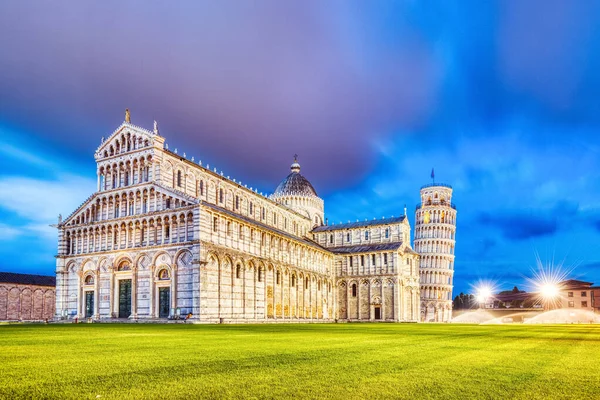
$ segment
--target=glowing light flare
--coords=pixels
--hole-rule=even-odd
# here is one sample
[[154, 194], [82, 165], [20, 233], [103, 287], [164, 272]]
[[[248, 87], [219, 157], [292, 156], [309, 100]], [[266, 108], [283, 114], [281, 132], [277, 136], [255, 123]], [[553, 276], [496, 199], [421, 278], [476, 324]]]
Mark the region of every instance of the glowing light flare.
[[560, 285], [569, 278], [567, 277], [572, 273], [572, 269], [565, 268], [563, 262], [555, 264], [554, 260], [545, 263], [536, 255], [537, 270], [533, 270], [533, 277], [528, 279], [534, 291], [538, 293], [537, 299], [537, 303], [543, 305], [545, 309], [553, 309], [561, 307], [561, 291], [565, 289]]
[[485, 303], [488, 298], [491, 297], [492, 293], [491, 289], [487, 286], [483, 286], [483, 287], [478, 288], [477, 295], [477, 301], [480, 303]]
[[558, 283], [548, 282], [549, 283], [545, 283], [540, 286], [540, 293], [542, 297], [546, 299], [551, 300], [558, 296], [560, 292], [560, 287], [559, 289]]

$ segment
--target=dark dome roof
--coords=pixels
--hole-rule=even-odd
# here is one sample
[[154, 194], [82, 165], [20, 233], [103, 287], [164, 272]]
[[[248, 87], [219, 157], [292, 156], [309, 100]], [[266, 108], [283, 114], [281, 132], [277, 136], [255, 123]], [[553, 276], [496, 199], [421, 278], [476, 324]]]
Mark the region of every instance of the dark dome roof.
[[298, 196], [319, 197], [312, 185], [304, 176], [300, 174], [300, 166], [295, 159], [291, 167], [291, 172], [278, 186], [273, 194], [273, 197], [294, 196]]

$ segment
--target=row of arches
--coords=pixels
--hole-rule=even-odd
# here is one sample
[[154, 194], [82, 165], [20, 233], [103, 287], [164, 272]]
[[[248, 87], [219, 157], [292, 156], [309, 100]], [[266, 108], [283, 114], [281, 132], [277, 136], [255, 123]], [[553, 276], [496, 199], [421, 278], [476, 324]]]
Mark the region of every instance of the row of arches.
[[450, 287], [446, 286], [437, 286], [421, 285], [421, 298], [424, 299], [442, 300], [445, 301], [451, 300], [451, 294], [452, 292]]
[[54, 315], [55, 299], [55, 293], [54, 289], [31, 286], [10, 286], [0, 285], [0, 320], [17, 320], [26, 321], [52, 319]]
[[422, 240], [415, 242], [415, 251], [421, 254], [426, 253], [430, 253], [447, 254], [454, 255], [455, 246], [453, 241], [443, 240]]
[[432, 210], [421, 210], [416, 213], [416, 224], [442, 223], [454, 225], [456, 224], [456, 212], [453, 210], [439, 210], [436, 209]]
[[397, 241], [401, 241], [405, 243], [409, 243], [409, 232], [402, 229], [402, 225], [392, 225], [388, 226], [354, 229], [341, 229], [330, 232], [319, 233], [314, 235], [315, 239], [320, 244], [327, 247], [333, 247], [352, 244], [387, 243]]
[[452, 256], [442, 256], [422, 255], [420, 259], [420, 268], [424, 268], [443, 269], [452, 270], [454, 263]]
[[154, 164], [152, 155], [140, 155], [129, 160], [107, 163], [100, 163], [98, 167], [98, 191], [112, 190], [117, 188], [130, 186], [153, 180], [156, 173], [154, 169]]
[[[345, 256], [339, 260], [340, 264], [338, 270], [341, 275], [362, 275], [387, 274], [396, 272], [396, 253], [392, 252], [372, 252], [374, 253], [356, 254]], [[411, 275], [412, 273], [412, 260], [407, 259], [407, 264], [411, 269]]]
[[442, 227], [438, 226], [434, 227], [425, 225], [417, 225], [415, 228], [415, 239], [430, 238], [435, 238], [448, 239], [455, 240], [455, 227]]
[[288, 195], [284, 196], [271, 195], [271, 199], [280, 204], [282, 204], [302, 214], [311, 219], [313, 224], [317, 226], [323, 225], [324, 201], [317, 197], [291, 196]]
[[423, 284], [434, 283], [452, 285], [452, 273], [448, 272], [434, 271], [420, 271], [420, 283]]
[[101, 153], [104, 158], [110, 157], [116, 155], [135, 150], [148, 147], [152, 144], [150, 140], [144, 136], [133, 134], [129, 132], [124, 132], [119, 136], [112, 139], [112, 143]]
[[98, 222], [161, 211], [179, 208], [191, 205], [192, 203], [172, 196], [166, 192], [150, 187], [151, 188], [138, 189], [134, 191], [126, 190], [108, 195], [100, 195], [66, 225], [69, 226]]
[[332, 282], [328, 277], [292, 267], [273, 264], [254, 259], [246, 259], [219, 252], [211, 252], [207, 253], [208, 268], [205, 275], [215, 274], [218, 282], [215, 294], [218, 300], [216, 307], [207, 310], [208, 315], [216, 318], [229, 319], [329, 319], [333, 311], [332, 306], [333, 293], [332, 288]]
[[64, 234], [65, 250], [66, 255], [94, 253], [101, 251], [110, 251], [149, 246], [188, 242], [194, 239], [194, 216], [191, 212], [139, 219], [116, 224], [110, 224], [66, 230]]
[[[193, 257], [189, 249], [183, 248], [173, 255], [163, 251], [152, 253], [141, 252], [134, 257], [131, 253], [112, 259], [103, 256], [99, 260], [89, 259], [80, 264], [73, 261], [66, 265], [66, 275], [57, 274], [57, 287], [59, 282], [66, 287], [63, 298], [59, 298], [57, 304], [70, 315], [90, 318], [166, 318], [173, 315], [175, 309], [180, 308], [184, 315], [192, 310], [191, 305], [184, 302], [178, 293], [190, 283], [190, 269]], [[177, 289], [180, 280], [183, 285]], [[188, 291], [183, 298], [190, 296]]]
[[451, 321], [452, 317], [452, 307], [449, 301], [438, 302], [423, 302], [421, 305], [421, 322], [447, 322]]
[[206, 218], [211, 232], [210, 241], [215, 244], [254, 255], [305, 268], [319, 273], [328, 274], [332, 256], [325, 252], [318, 250], [314, 247], [289, 237], [277, 234], [271, 231], [260, 229], [254, 224], [247, 224], [233, 218], [217, 213], [207, 214]]
[[419, 295], [419, 287], [405, 286], [402, 282], [398, 282], [393, 278], [366, 278], [362, 279], [338, 280], [338, 318], [344, 320], [367, 320], [374, 321], [378, 320], [397, 321], [417, 321], [418, 317]]

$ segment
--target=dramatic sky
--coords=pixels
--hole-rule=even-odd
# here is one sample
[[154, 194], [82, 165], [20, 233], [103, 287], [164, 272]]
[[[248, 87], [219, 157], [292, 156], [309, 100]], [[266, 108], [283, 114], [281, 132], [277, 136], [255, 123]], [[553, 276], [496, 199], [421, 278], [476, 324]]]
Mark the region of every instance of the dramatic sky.
[[437, 180], [453, 185], [457, 214], [455, 294], [482, 280], [494, 281], [501, 288], [522, 285], [536, 265], [536, 257], [572, 269], [571, 276], [600, 282], [600, 1], [547, 1], [342, 1], [96, 2], [0, 1], [0, 270], [53, 274], [57, 232], [49, 227], [60, 213], [67, 216], [96, 189], [94, 154], [102, 136], [108, 136], [123, 120], [125, 107], [131, 110], [133, 123], [150, 128], [155, 118], [169, 145], [269, 193], [288, 172], [293, 154], [298, 152], [302, 170], [323, 198], [330, 223], [400, 214], [406, 203], [412, 225], [420, 187], [428, 182], [434, 166]]

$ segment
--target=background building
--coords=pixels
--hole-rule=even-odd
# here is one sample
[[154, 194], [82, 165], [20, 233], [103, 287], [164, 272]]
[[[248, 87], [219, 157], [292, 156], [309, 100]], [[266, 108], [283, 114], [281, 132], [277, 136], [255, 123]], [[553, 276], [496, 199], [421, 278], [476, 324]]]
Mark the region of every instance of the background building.
[[0, 320], [17, 321], [41, 321], [54, 318], [55, 302], [55, 277], [51, 276], [32, 275], [7, 272], [0, 272]]

